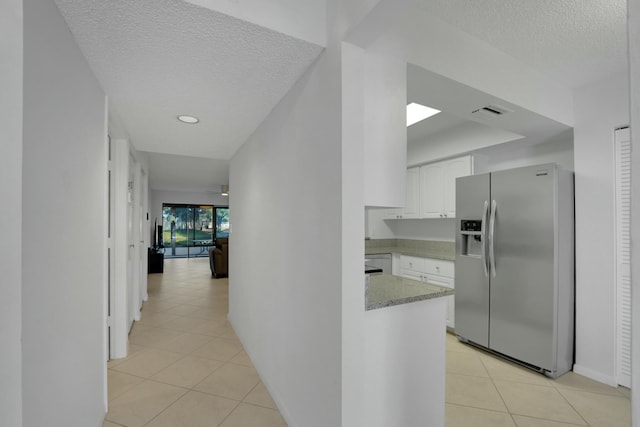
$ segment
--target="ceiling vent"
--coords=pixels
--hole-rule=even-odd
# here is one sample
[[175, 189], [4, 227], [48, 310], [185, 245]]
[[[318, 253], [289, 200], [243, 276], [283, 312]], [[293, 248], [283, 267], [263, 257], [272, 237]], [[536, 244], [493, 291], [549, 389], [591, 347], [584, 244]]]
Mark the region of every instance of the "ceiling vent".
[[496, 118], [508, 113], [513, 112], [513, 111], [504, 107], [494, 104], [492, 104], [473, 110], [471, 114], [491, 119]]

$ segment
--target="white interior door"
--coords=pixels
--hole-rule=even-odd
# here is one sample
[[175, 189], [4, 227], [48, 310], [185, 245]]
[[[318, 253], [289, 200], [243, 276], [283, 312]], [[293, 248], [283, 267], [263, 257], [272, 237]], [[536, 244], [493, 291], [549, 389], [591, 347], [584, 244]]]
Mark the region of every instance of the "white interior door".
[[127, 242], [128, 246], [127, 253], [127, 325], [130, 330], [135, 319], [136, 302], [138, 298], [137, 288], [136, 284], [138, 280], [136, 276], [135, 268], [137, 259], [135, 235], [135, 194], [134, 190], [135, 180], [135, 160], [130, 156], [129, 163], [127, 197]]
[[615, 137], [615, 151], [616, 165], [615, 169], [616, 197], [616, 270], [617, 314], [617, 369], [616, 373], [618, 384], [631, 388], [631, 320], [632, 316], [631, 293], [631, 195], [631, 145], [629, 128], [616, 130]]
[[129, 250], [130, 240], [128, 231], [131, 206], [129, 199], [130, 165], [131, 159], [128, 140], [114, 139], [111, 141], [110, 172], [110, 195], [109, 260], [110, 264], [109, 273], [109, 314], [110, 336], [110, 358], [115, 359], [125, 357], [127, 353], [128, 334], [131, 326], [130, 314], [131, 298], [129, 276]]
[[148, 299], [147, 286], [147, 250], [149, 238], [148, 235], [149, 226], [148, 209], [148, 180], [146, 172], [140, 168], [139, 180], [138, 185], [140, 189], [139, 206], [138, 236], [139, 248], [138, 252], [139, 256], [138, 260], [139, 270], [139, 298], [140, 304]]

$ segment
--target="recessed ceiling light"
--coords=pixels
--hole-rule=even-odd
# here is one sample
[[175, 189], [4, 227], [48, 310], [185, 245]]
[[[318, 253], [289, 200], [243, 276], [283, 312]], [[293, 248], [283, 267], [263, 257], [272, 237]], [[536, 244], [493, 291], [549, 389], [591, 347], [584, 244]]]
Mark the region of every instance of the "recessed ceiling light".
[[176, 117], [180, 121], [189, 124], [195, 124], [199, 122], [199, 119], [195, 117], [186, 115], [180, 115]]
[[407, 127], [441, 112], [441, 111], [436, 109], [419, 104], [415, 103], [410, 103], [406, 108], [407, 123]]

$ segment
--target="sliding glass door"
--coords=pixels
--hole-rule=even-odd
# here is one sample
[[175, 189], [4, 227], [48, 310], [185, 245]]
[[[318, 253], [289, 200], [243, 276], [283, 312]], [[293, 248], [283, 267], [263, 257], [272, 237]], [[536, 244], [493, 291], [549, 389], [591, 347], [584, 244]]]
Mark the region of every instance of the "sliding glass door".
[[229, 234], [229, 207], [214, 207], [216, 223], [215, 224], [215, 238], [228, 238]]
[[191, 205], [163, 204], [163, 228], [162, 232], [163, 242], [165, 249], [165, 257], [169, 258], [174, 257], [191, 257], [208, 256], [208, 248], [213, 245], [215, 232], [214, 227], [214, 207], [209, 205]]

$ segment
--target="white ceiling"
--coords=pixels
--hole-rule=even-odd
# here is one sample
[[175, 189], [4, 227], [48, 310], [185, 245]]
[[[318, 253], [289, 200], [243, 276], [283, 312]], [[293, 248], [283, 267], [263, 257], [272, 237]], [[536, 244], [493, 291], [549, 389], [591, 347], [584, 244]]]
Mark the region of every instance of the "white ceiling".
[[[109, 97], [111, 113], [115, 113], [137, 150], [222, 159], [229, 159], [321, 52], [322, 47], [188, 2], [172, 0], [139, 1], [135, 0], [106, 1], [100, 0], [55, 0], [94, 72]], [[180, 114], [195, 115], [201, 120], [198, 125], [185, 125], [175, 119]]]
[[[257, 12], [261, 0], [148, 0], [55, 0], [80, 47], [109, 98], [112, 131], [130, 139], [138, 150], [150, 153], [150, 187], [157, 189], [198, 189], [218, 192], [219, 185], [228, 183], [228, 160], [246, 140], [322, 51], [321, 41], [324, 15], [302, 9], [292, 0], [273, 0], [263, 10], [279, 12], [268, 18]], [[571, 89], [626, 68], [626, 0], [535, 0], [430, 0], [415, 2], [431, 17], [487, 43]], [[409, 140], [419, 141], [469, 120], [470, 107], [478, 107], [492, 97], [438, 76], [418, 73], [421, 84], [410, 83], [408, 98], [441, 109], [446, 113], [409, 128]], [[516, 107], [516, 114], [486, 124], [534, 140], [567, 127]], [[320, 20], [308, 26], [301, 17], [291, 26], [282, 9], [293, 6], [291, 13]], [[202, 121], [196, 125], [186, 125], [175, 120], [178, 114], [196, 115]], [[324, 0], [307, 0], [317, 11], [325, 8]], [[385, 27], [385, 16], [376, 27]]]
[[519, 0], [430, 0], [419, 2], [421, 8], [451, 25], [487, 43], [545, 74], [567, 87], [574, 88], [625, 69], [627, 63], [626, 0], [537, 0], [533, 1]]

